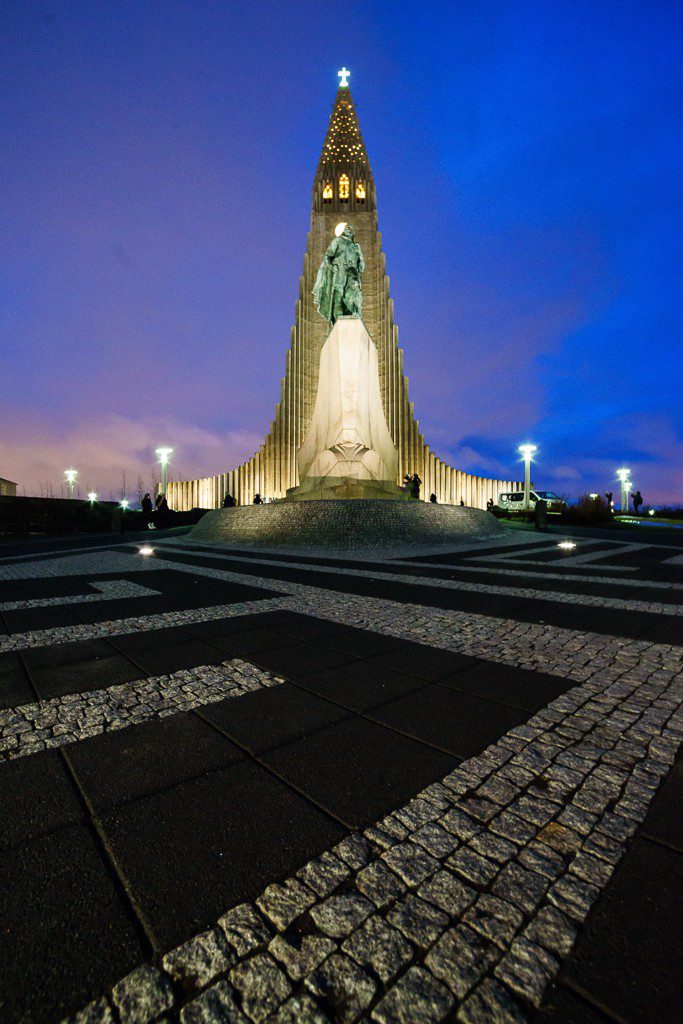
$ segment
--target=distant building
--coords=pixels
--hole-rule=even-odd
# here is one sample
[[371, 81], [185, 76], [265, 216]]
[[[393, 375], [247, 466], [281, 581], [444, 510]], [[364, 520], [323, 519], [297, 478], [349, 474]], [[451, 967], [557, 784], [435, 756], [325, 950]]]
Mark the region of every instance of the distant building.
[[17, 496], [17, 484], [9, 480], [0, 477], [0, 496]]

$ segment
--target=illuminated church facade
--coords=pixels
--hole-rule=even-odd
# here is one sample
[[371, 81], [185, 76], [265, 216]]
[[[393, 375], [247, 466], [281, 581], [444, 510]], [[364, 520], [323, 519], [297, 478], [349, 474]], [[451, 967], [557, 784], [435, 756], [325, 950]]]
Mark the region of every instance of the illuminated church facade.
[[214, 476], [167, 484], [168, 505], [177, 510], [220, 507], [226, 494], [231, 494], [240, 505], [252, 503], [256, 493], [267, 499], [283, 498], [287, 490], [298, 485], [297, 453], [304, 439], [316, 399], [320, 353], [330, 328], [314, 307], [312, 291], [319, 265], [340, 221], [351, 221], [367, 265], [362, 278], [363, 300], [363, 321], [377, 348], [381, 394], [386, 422], [399, 455], [396, 483], [401, 484], [405, 476], [417, 473], [423, 482], [422, 496], [426, 501], [433, 492], [438, 502], [483, 508], [502, 491], [521, 488], [519, 483], [475, 476], [453, 468], [433, 453], [423, 437], [410, 398], [394, 313], [378, 221], [375, 185], [351, 92], [346, 81], [348, 73], [343, 70], [313, 184], [311, 218], [285, 372], [274, 417], [267, 436], [257, 452], [242, 465]]

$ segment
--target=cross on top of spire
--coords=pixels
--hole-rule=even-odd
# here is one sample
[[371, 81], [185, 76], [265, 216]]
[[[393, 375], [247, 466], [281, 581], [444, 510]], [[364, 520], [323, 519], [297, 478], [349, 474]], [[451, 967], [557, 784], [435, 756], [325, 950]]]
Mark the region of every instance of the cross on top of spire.
[[338, 76], [340, 79], [340, 87], [348, 87], [348, 79], [350, 75], [350, 71], [344, 66], [342, 69], [337, 72]]

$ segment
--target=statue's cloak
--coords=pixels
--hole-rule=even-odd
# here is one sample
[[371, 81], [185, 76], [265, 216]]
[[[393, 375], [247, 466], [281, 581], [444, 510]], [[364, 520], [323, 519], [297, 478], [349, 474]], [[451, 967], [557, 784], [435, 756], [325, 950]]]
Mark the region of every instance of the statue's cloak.
[[324, 256], [318, 272], [313, 290], [314, 301], [320, 313], [328, 323], [333, 324], [340, 315], [362, 318], [362, 295], [360, 277], [365, 268], [364, 260], [359, 245], [345, 233], [332, 240]]

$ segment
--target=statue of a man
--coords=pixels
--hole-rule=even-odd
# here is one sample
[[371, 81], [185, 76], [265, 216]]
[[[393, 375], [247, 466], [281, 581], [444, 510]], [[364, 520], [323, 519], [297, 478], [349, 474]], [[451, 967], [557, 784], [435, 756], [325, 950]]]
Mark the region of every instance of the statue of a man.
[[340, 235], [334, 238], [327, 249], [317, 275], [313, 291], [314, 300], [321, 315], [332, 326], [341, 315], [362, 319], [362, 293], [360, 276], [366, 268], [361, 250], [354, 237], [354, 230], [350, 224], [346, 224]]

